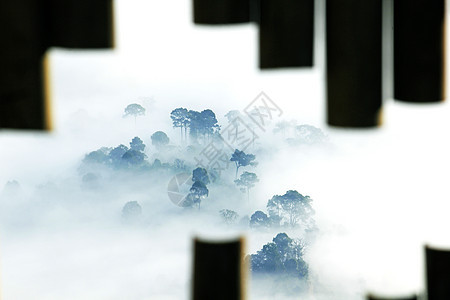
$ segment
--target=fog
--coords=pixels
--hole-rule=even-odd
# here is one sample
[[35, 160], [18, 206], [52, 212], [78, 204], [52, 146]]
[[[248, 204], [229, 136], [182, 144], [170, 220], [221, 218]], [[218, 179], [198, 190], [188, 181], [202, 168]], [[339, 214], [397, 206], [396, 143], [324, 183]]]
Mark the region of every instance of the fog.
[[[50, 51], [54, 124], [55, 130], [49, 133], [0, 130], [0, 270], [2, 299], [189, 299], [190, 291], [192, 237], [197, 236], [218, 239], [244, 235], [247, 239], [247, 254], [254, 254], [281, 232], [307, 241], [304, 258], [309, 267], [309, 285], [301, 294], [284, 293], [263, 280], [254, 280], [248, 283], [249, 299], [299, 298], [299, 294], [305, 299], [363, 299], [367, 292], [396, 295], [419, 293], [424, 290], [423, 249], [425, 243], [450, 248], [448, 208], [448, 172], [450, 165], [448, 135], [450, 106], [446, 103], [435, 105], [406, 105], [389, 100], [385, 102], [383, 127], [371, 130], [345, 130], [326, 127], [324, 119], [324, 82], [322, 58], [316, 58], [318, 66], [312, 69], [259, 72], [256, 63], [257, 29], [251, 25], [223, 27], [196, 27], [191, 24], [189, 3], [175, 0], [160, 2], [128, 0], [116, 1], [117, 29], [117, 49], [110, 51], [81, 51], [54, 49]], [[243, 110], [263, 91], [282, 110], [262, 129], [254, 128], [259, 138], [245, 152], [255, 154], [259, 165], [243, 167], [239, 173], [247, 171], [256, 173], [259, 179], [247, 197], [234, 184], [235, 166], [231, 163], [217, 182], [208, 185], [209, 196], [201, 202], [201, 209], [185, 209], [172, 203], [167, 193], [168, 184], [177, 171], [157, 172], [101, 168], [85, 169], [82, 162], [86, 154], [104, 147], [128, 146], [133, 137], [139, 136], [146, 146], [144, 151], [150, 164], [156, 159], [172, 164], [175, 157], [191, 161], [187, 173], [192, 173], [194, 158], [206, 145], [201, 144], [189, 155], [180, 139], [180, 128], [173, 128], [169, 113], [179, 107], [200, 111], [207, 109], [213, 110], [222, 129], [228, 125], [225, 115], [229, 110]], [[266, 203], [275, 195], [281, 195], [290, 189], [311, 197], [317, 231], [312, 238], [301, 227], [258, 230], [241, 224], [225, 225], [219, 214], [220, 209], [230, 209], [249, 218], [257, 209], [267, 213]], [[278, 122], [294, 120], [297, 125], [306, 124], [320, 128], [327, 138], [318, 143], [287, 143], [284, 139], [296, 136], [288, 130], [285, 135], [272, 132]], [[122, 208], [129, 201], [138, 201], [143, 213], [131, 222], [122, 217]], [[155, 131], [164, 131], [170, 139], [169, 150], [160, 152], [152, 143], [151, 136]], [[137, 102], [147, 110], [145, 116], [123, 118], [125, 106]], [[93, 185], [82, 181], [88, 171], [99, 175]]]

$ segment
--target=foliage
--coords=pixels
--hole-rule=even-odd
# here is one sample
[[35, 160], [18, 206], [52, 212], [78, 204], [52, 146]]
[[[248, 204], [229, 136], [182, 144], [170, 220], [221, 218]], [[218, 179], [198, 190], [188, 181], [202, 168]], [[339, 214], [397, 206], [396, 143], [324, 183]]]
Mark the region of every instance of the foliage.
[[169, 144], [169, 140], [170, 141], [167, 135], [167, 134], [162, 131], [158, 131], [154, 133], [153, 133], [151, 137], [152, 143], [155, 147], [159, 148], [159, 149]]
[[142, 208], [137, 201], [128, 201], [124, 206], [122, 210], [122, 217], [126, 220], [132, 220], [138, 218], [142, 213]]
[[139, 166], [143, 164], [145, 160], [146, 156], [145, 154], [139, 151], [130, 149], [131, 150], [129, 150], [123, 154], [122, 158], [122, 162], [125, 163], [126, 166]]
[[190, 193], [186, 196], [185, 205], [186, 206], [191, 206], [195, 204], [199, 205], [198, 206], [198, 209], [200, 209], [200, 205], [203, 199], [204, 199], [209, 196], [209, 191], [205, 184], [203, 182], [199, 181], [195, 181], [190, 189]]
[[237, 186], [240, 186], [244, 188], [244, 192], [246, 189], [248, 200], [249, 198], [249, 190], [255, 186], [255, 183], [259, 182], [259, 180], [256, 174], [254, 173], [249, 172], [245, 171], [247, 172], [242, 173], [239, 179], [237, 179], [233, 182], [235, 182]]
[[326, 141], [327, 137], [321, 129], [313, 126], [304, 124], [305, 125], [294, 126], [294, 138], [287, 139], [287, 142], [291, 145], [312, 145], [322, 143]]
[[141, 116], [145, 115], [145, 108], [138, 104], [134, 103], [135, 104], [130, 104], [125, 108], [124, 113], [124, 117], [132, 116], [136, 119], [137, 116]]
[[230, 159], [230, 161], [234, 161], [236, 166], [236, 173], [235, 178], [237, 178], [238, 171], [240, 167], [244, 167], [250, 165], [254, 166], [258, 164], [254, 161], [256, 157], [252, 154], [247, 154], [243, 151], [241, 151], [237, 149], [235, 149], [235, 151], [232, 155]]
[[260, 211], [256, 211], [251, 217], [249, 223], [251, 228], [261, 228], [268, 227], [270, 226], [270, 222], [269, 218], [264, 212]]
[[108, 148], [103, 147], [103, 148], [93, 151], [86, 155], [85, 156], [83, 160], [84, 163], [93, 163], [104, 164], [108, 164], [110, 160], [109, 155], [110, 149]]
[[140, 151], [140, 152], [144, 151], [145, 147], [146, 147], [142, 140], [138, 137], [134, 137], [130, 143], [130, 149], [133, 150]]
[[314, 211], [311, 205], [312, 199], [308, 196], [304, 196], [295, 190], [289, 190], [283, 196], [277, 195], [273, 196], [267, 203], [267, 207], [270, 217], [276, 219], [280, 220], [280, 222], [284, 221], [286, 225], [287, 224], [293, 227], [298, 225], [299, 221], [308, 229], [314, 227], [314, 221], [312, 217], [314, 215]]
[[195, 181], [199, 181], [205, 184], [206, 185], [210, 183], [210, 181], [207, 170], [199, 167], [193, 170], [192, 181], [197, 182]]
[[189, 123], [188, 109], [180, 107], [175, 109], [171, 112], [170, 116], [172, 120], [174, 129], [175, 128], [180, 128], [181, 140], [183, 140], [183, 127], [185, 131], [185, 139], [186, 137], [186, 133]]
[[112, 149], [109, 153], [109, 158], [111, 162], [114, 167], [120, 167], [122, 162], [122, 158], [123, 156], [129, 149], [128, 147], [122, 144]]
[[280, 233], [275, 237], [273, 238], [272, 242], [265, 244], [262, 249], [251, 255], [251, 269], [253, 273], [260, 274], [272, 274], [276, 275], [285, 274], [300, 279], [307, 279], [308, 275], [308, 266], [303, 259], [304, 249], [303, 243], [299, 240], [292, 239], [285, 233]]
[[234, 224], [239, 216], [235, 211], [227, 209], [223, 209], [219, 211], [220, 214], [225, 223], [228, 225]]

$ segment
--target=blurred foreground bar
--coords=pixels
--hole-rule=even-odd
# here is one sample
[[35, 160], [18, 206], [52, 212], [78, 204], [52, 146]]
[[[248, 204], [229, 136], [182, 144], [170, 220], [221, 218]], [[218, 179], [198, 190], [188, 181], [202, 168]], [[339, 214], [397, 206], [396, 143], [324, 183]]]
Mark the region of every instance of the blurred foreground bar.
[[44, 86], [44, 55], [47, 48], [42, 38], [43, 32], [41, 17], [38, 13], [40, 7], [38, 1], [18, 0], [16, 1], [0, 1], [0, 35], [2, 40], [0, 50], [0, 128], [29, 129], [49, 129], [49, 117], [46, 113]]
[[0, 48], [0, 128], [47, 130], [51, 129], [51, 122], [48, 92], [49, 88], [46, 52], [48, 48], [55, 46], [73, 48], [113, 48], [113, 29], [112, 0], [41, 0], [16, 0], [14, 1], [0, 1], [0, 35], [2, 39], [2, 44]]
[[326, 0], [327, 82], [327, 121], [329, 125], [348, 127], [370, 127], [380, 125], [382, 98], [382, 0]]
[[292, 67], [309, 67], [313, 66], [314, 33], [314, 0], [260, 0], [259, 37], [259, 64], [261, 69]]
[[46, 15], [45, 22], [47, 42], [49, 46], [83, 49], [84, 48], [94, 49], [111, 48], [114, 46], [113, 18], [113, 0], [46, 0], [47, 8], [44, 14]]
[[379, 297], [372, 294], [370, 294], [367, 296], [367, 300], [416, 300], [418, 299], [417, 296], [414, 295], [406, 297]]
[[398, 100], [410, 102], [438, 102], [445, 98], [445, 82], [444, 77], [445, 62], [444, 58], [445, 54], [445, 49], [444, 45], [445, 39], [445, 0], [394, 0], [394, 98]]
[[193, 300], [241, 300], [245, 299], [245, 281], [246, 267], [244, 261], [244, 239], [241, 238], [237, 240], [228, 242], [211, 242], [194, 239], [193, 290]]
[[450, 250], [437, 249], [426, 246], [425, 248], [426, 270], [426, 275], [428, 300], [446, 300], [450, 299]]
[[193, 0], [193, 13], [194, 23], [197, 24], [213, 25], [230, 24], [243, 23], [250, 22], [250, 1], [256, 1], [254, 0]]

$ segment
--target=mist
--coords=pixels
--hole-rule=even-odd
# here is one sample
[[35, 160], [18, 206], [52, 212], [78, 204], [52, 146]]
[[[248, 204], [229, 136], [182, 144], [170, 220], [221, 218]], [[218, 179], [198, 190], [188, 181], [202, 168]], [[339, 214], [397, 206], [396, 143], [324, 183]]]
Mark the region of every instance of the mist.
[[[284, 232], [291, 238], [305, 241], [303, 258], [309, 267], [308, 283], [299, 289], [268, 284], [267, 278], [254, 276], [247, 288], [250, 299], [331, 299], [363, 299], [368, 291], [392, 296], [423, 292], [424, 286], [423, 245], [448, 246], [448, 172], [450, 165], [448, 135], [450, 109], [448, 104], [415, 106], [386, 101], [383, 127], [372, 130], [347, 130], [328, 128], [324, 120], [323, 67], [321, 63], [311, 69], [259, 72], [256, 63], [257, 29], [251, 25], [211, 28], [192, 25], [189, 4], [174, 0], [161, 3], [134, 0], [116, 2], [118, 46], [114, 51], [79, 51], [52, 49], [50, 53], [54, 120], [55, 130], [50, 133], [0, 131], [0, 270], [2, 299], [190, 299], [192, 240], [195, 236], [222, 239], [244, 235], [247, 239], [247, 254], [256, 254], [279, 233]], [[235, 184], [235, 165], [231, 161], [217, 181], [207, 185], [210, 194], [201, 201], [201, 208], [184, 208], [173, 204], [167, 192], [172, 177], [183, 172], [190, 174], [196, 168], [195, 159], [208, 143], [202, 141], [188, 151], [189, 142], [181, 140], [179, 128], [174, 128], [169, 114], [180, 106], [194, 111], [213, 110], [222, 130], [229, 124], [225, 115], [232, 110], [243, 111], [263, 91], [281, 110], [261, 128], [253, 128], [258, 137], [244, 152], [256, 155], [257, 166], [241, 167], [239, 175], [246, 171], [255, 173], [259, 179], [246, 195]], [[275, 195], [283, 195], [290, 189], [311, 197], [316, 231], [309, 236], [303, 227], [252, 228], [245, 219], [258, 210], [268, 214], [267, 203]], [[86, 155], [103, 147], [114, 148], [122, 144], [128, 147], [133, 137], [139, 137], [146, 146], [143, 151], [149, 170], [84, 164]], [[319, 128], [324, 135], [314, 143], [294, 129], [302, 124]], [[172, 166], [176, 158], [186, 161], [186, 170], [150, 169], [156, 159]], [[157, 131], [165, 131], [170, 141], [167, 148], [157, 150], [150, 137]], [[123, 118], [124, 110], [132, 102], [141, 105], [146, 111], [144, 116]], [[135, 200], [142, 210], [130, 219], [124, 217], [123, 207]], [[220, 213], [225, 208], [240, 215], [230, 224], [226, 224]], [[285, 132], [274, 132], [281, 121], [289, 124]], [[223, 148], [229, 158], [234, 150]], [[88, 172], [96, 175], [89, 181]]]

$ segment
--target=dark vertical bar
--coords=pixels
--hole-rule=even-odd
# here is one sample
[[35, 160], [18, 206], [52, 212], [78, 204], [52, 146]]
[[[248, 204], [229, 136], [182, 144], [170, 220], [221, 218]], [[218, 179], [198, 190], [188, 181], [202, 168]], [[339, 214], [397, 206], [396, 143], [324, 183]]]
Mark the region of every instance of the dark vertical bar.
[[428, 300], [446, 300], [450, 299], [450, 250], [433, 249], [427, 246], [425, 247], [426, 265], [426, 276], [427, 288]]
[[394, 98], [398, 100], [409, 102], [437, 102], [443, 100], [445, 96], [444, 67], [445, 69], [444, 56], [444, 51], [445, 0], [394, 0]]
[[112, 48], [114, 44], [113, 4], [112, 0], [45, 0], [46, 10], [44, 13], [45, 17], [46, 39], [49, 46], [72, 48]]
[[417, 296], [414, 295], [406, 297], [381, 297], [370, 294], [367, 296], [367, 300], [417, 300]]
[[35, 129], [40, 130], [49, 129], [49, 119], [44, 90], [44, 56], [46, 47], [42, 40], [42, 29], [39, 11], [40, 5], [39, 1], [18, 0], [16, 1], [0, 1], [0, 34], [2, 41], [0, 49], [0, 128], [21, 129]]
[[382, 101], [382, 12], [382, 0], [326, 0], [327, 83], [327, 119], [329, 125], [348, 127], [370, 127], [379, 125]]
[[193, 0], [193, 13], [194, 23], [198, 24], [215, 25], [226, 24], [245, 23], [250, 22], [250, 2], [255, 0]]
[[193, 300], [244, 300], [244, 281], [243, 242], [243, 238], [235, 241], [218, 243], [203, 241], [196, 239], [194, 241], [194, 253]]
[[292, 67], [309, 67], [313, 65], [314, 31], [314, 0], [260, 0], [259, 59], [259, 64], [261, 69]]

